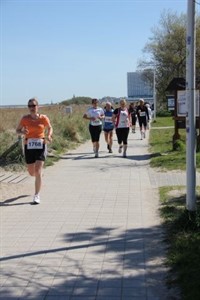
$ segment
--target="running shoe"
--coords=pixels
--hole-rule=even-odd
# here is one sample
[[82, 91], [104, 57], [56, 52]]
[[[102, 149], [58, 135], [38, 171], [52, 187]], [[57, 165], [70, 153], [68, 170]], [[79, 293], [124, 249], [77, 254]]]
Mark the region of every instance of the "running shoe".
[[95, 158], [98, 158], [99, 156], [98, 152], [95, 153]]
[[123, 146], [121, 145], [120, 144], [118, 151], [120, 154], [122, 151]]
[[127, 157], [126, 152], [123, 153], [123, 154], [124, 159], [125, 158]]
[[112, 149], [110, 147], [109, 152], [109, 153], [113, 153]]
[[143, 136], [145, 139], [146, 135], [145, 132], [143, 132]]
[[35, 204], [40, 204], [40, 198], [39, 194], [35, 194], [37, 195], [34, 195], [33, 202]]

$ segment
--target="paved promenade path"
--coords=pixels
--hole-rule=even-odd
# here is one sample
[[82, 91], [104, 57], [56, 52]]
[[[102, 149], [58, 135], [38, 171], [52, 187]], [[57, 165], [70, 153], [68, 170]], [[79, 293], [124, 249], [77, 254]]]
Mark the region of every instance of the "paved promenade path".
[[144, 140], [140, 140], [139, 131], [135, 134], [130, 133], [129, 139], [128, 158], [123, 158], [119, 153], [115, 136], [113, 154], [108, 154], [102, 134], [100, 157], [95, 160], [90, 141], [63, 156], [54, 166], [45, 169], [44, 174], [40, 205], [31, 205], [33, 189], [33, 179], [29, 177], [16, 185], [25, 185], [28, 193], [18, 195], [14, 198], [1, 200], [1, 279], [0, 298], [5, 300], [10, 299], [65, 300], [165, 300], [178, 299], [175, 292], [167, 289], [165, 282], [167, 271], [164, 265], [166, 245], [162, 243], [164, 234], [158, 212], [159, 204], [158, 187], [162, 185], [185, 185], [185, 174], [177, 172], [165, 173], [157, 172], [149, 167], [148, 137]]

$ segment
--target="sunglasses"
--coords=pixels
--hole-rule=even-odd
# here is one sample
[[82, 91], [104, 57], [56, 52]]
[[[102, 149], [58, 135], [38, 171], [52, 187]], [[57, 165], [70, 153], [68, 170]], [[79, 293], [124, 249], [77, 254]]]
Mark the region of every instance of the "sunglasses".
[[37, 106], [38, 105], [32, 104], [27, 106], [30, 108], [33, 108]]

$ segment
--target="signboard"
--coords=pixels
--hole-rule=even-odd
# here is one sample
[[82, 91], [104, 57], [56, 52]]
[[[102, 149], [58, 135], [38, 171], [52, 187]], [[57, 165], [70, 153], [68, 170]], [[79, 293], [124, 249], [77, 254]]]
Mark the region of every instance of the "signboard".
[[167, 98], [167, 103], [168, 111], [171, 111], [175, 109], [175, 99], [173, 95], [172, 96], [168, 95]]
[[[186, 95], [186, 91], [184, 90], [179, 90], [181, 91], [177, 91], [177, 116], [186, 116], [186, 115], [188, 111], [187, 106]], [[196, 116], [199, 116], [199, 90], [196, 90]]]

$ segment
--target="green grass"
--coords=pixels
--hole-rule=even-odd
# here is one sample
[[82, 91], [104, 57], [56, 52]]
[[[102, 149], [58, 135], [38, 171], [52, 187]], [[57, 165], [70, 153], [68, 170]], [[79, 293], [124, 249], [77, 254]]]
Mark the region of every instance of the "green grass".
[[[163, 170], [186, 170], [186, 134], [185, 129], [179, 129], [180, 139], [173, 145], [174, 128], [158, 128], [163, 127], [173, 126], [173, 122], [172, 117], [159, 117], [154, 124], [152, 121], [152, 128], [150, 131], [149, 145], [149, 149], [152, 155], [150, 163], [151, 167], [157, 168], [161, 168]], [[198, 170], [200, 167], [200, 154], [199, 150], [196, 154], [196, 166]]]
[[170, 128], [166, 129], [152, 129], [150, 132], [150, 136], [149, 143], [150, 151], [152, 155], [152, 158], [150, 162], [151, 167], [157, 167], [168, 170], [172, 170], [176, 169], [185, 170], [186, 166], [186, 153], [185, 136], [185, 132], [181, 131], [181, 138], [180, 140], [176, 142], [176, 150], [173, 150], [173, 138], [174, 130]]
[[[200, 271], [200, 187], [197, 187], [197, 211], [192, 213], [186, 209], [186, 187], [173, 187], [169, 186], [160, 188], [160, 197], [161, 203], [160, 212], [166, 231], [166, 242], [168, 246], [166, 263], [170, 268], [168, 279], [168, 284], [171, 286], [175, 286], [180, 288], [182, 300], [200, 300], [200, 279], [199, 275]], [[173, 150], [173, 138], [174, 130], [173, 128], [159, 129], [159, 127], [164, 127], [173, 126], [173, 121], [171, 117], [164, 117], [160, 118], [157, 118], [155, 123], [152, 123], [152, 128], [150, 132], [150, 151], [152, 154], [152, 158], [150, 163], [152, 167], [158, 167], [164, 170], [173, 170], [177, 169], [184, 170], [186, 169], [186, 136], [185, 129], [179, 129], [179, 133], [181, 137], [175, 144], [175, 150]], [[198, 169], [200, 166], [200, 153], [196, 152], [196, 165]]]
[[152, 127], [157, 127], [170, 126], [174, 126], [174, 121], [172, 117], [171, 116], [169, 117], [157, 117], [155, 121], [154, 119], [151, 124]]
[[181, 300], [200, 300], [200, 279], [199, 275], [200, 271], [200, 201], [199, 190], [198, 188], [197, 203], [197, 213], [189, 213], [185, 208], [186, 196], [184, 187], [160, 187], [160, 194], [161, 204], [160, 213], [166, 229], [166, 241], [168, 245], [167, 260], [167, 265], [170, 267], [171, 271], [168, 277], [168, 284], [171, 286], [179, 286], [182, 295]]

